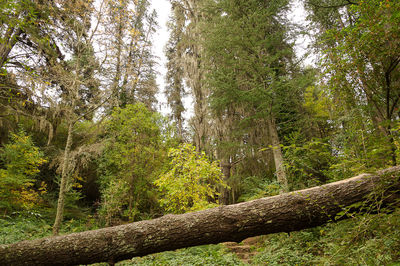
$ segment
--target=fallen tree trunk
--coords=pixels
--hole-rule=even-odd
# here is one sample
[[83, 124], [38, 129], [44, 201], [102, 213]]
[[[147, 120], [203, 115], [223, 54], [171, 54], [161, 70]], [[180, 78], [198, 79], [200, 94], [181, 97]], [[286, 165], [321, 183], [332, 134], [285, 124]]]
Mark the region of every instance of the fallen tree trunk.
[[[330, 184], [247, 202], [179, 215], [167, 215], [160, 218], [96, 230], [21, 242], [13, 244], [0, 246], [0, 263], [7, 265], [63, 265], [86, 264], [98, 262], [114, 262], [138, 256], [197, 245], [212, 244], [228, 241], [234, 241], [238, 242], [248, 237], [280, 232], [289, 232], [317, 226], [334, 220], [336, 215], [343, 211], [343, 206], [349, 206], [357, 202], [364, 201], [366, 197], [375, 191], [375, 195], [388, 195], [388, 187], [394, 194], [400, 189], [399, 178], [400, 167], [393, 167], [374, 174], [365, 174]], [[390, 201], [394, 197], [384, 197]], [[384, 194], [382, 188], [386, 189]]]

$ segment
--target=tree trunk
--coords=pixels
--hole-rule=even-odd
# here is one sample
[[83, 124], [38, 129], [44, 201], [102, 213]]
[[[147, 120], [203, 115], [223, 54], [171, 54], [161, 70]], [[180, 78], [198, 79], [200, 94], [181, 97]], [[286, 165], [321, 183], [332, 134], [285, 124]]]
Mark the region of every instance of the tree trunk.
[[321, 225], [330, 221], [334, 221], [337, 214], [342, 211], [344, 206], [349, 206], [357, 202], [363, 201], [372, 191], [374, 196], [385, 195], [386, 202], [394, 201], [400, 188], [399, 176], [400, 166], [381, 171], [374, 175], [370, 174], [363, 174], [352, 178], [321, 186], [242, 203], [179, 215], [167, 215], [157, 219], [142, 221], [129, 224], [61, 236], [57, 236], [7, 245], [0, 245], [0, 260], [3, 265], [64, 265], [85, 264], [109, 261], [114, 262], [135, 257], [164, 251], [205, 244], [213, 244], [229, 241], [240, 241], [248, 237], [267, 234], [300, 230]]
[[[393, 166], [397, 165], [396, 154], [396, 147], [393, 136], [392, 127], [391, 128], [393, 112], [391, 110], [390, 100], [391, 98], [391, 71], [387, 71], [385, 74], [386, 96], [386, 117], [388, 125], [387, 126], [387, 134], [389, 139], [389, 143], [391, 151], [392, 163]], [[393, 71], [395, 67], [396, 69], [396, 66], [394, 66]]]
[[286, 192], [288, 191], [288, 183], [285, 170], [284, 167], [284, 162], [281, 148], [278, 135], [277, 128], [276, 126], [274, 117], [270, 116], [272, 117], [268, 120], [268, 124], [269, 132], [272, 144], [272, 148], [275, 166], [277, 179], [279, 183], [282, 187], [283, 191]]
[[[221, 165], [222, 171], [224, 177], [224, 181], [227, 185], [228, 184], [231, 174], [231, 170], [232, 164], [229, 162], [230, 161], [226, 159], [221, 161]], [[220, 204], [225, 205], [231, 204], [230, 203], [230, 189], [226, 187], [221, 186], [220, 198], [219, 199]]]
[[58, 235], [62, 221], [63, 217], [64, 207], [65, 196], [67, 191], [68, 173], [68, 164], [69, 156], [72, 144], [73, 123], [70, 123], [68, 128], [68, 132], [66, 146], [65, 146], [63, 162], [60, 188], [56, 215], [55, 222], [53, 226], [53, 235]]

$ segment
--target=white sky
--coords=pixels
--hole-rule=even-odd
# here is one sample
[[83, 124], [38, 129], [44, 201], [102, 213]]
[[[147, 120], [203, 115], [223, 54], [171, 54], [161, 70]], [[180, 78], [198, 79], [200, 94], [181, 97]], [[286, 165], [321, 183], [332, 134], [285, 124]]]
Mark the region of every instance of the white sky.
[[[289, 14], [288, 15], [289, 20], [293, 22], [294, 23], [304, 26], [305, 26], [309, 23], [306, 20], [306, 12], [304, 8], [303, 4], [301, 0], [293, 0], [291, 10]], [[311, 44], [311, 40], [309, 36], [301, 36], [299, 35], [297, 41], [296, 39], [295, 51], [298, 57], [304, 56], [309, 49], [307, 49], [310, 44]], [[306, 65], [315, 65], [315, 55], [310, 54], [305, 58], [304, 63]]]
[[158, 16], [158, 20], [159, 28], [153, 39], [153, 48], [154, 54], [160, 59], [158, 60], [159, 64], [156, 70], [160, 73], [157, 76], [157, 83], [159, 86], [159, 92], [157, 96], [159, 103], [158, 109], [163, 115], [167, 115], [170, 111], [167, 105], [167, 100], [164, 94], [165, 85], [166, 67], [166, 58], [164, 52], [164, 48], [167, 42], [169, 37], [169, 33], [166, 24], [169, 18], [171, 11], [171, 6], [169, 0], [151, 0], [151, 8], [156, 10]]

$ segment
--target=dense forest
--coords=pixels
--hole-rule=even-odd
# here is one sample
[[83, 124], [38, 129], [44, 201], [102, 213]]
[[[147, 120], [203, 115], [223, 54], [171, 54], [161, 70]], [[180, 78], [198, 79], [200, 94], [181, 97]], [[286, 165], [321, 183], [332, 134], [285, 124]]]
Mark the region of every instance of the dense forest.
[[[400, 1], [394, 0], [170, 0], [169, 39], [164, 49], [167, 60], [164, 89], [157, 82], [159, 59], [153, 53], [154, 36], [159, 28], [156, 14], [148, 0], [1, 0], [0, 6], [0, 265], [2, 247], [17, 242], [104, 228], [111, 231], [114, 226], [133, 224], [171, 227], [167, 222], [216, 212], [214, 207], [225, 206], [241, 215], [253, 200], [291, 202], [295, 214], [317, 212], [290, 199], [290, 192], [321, 186], [322, 190], [336, 185], [323, 185], [338, 181], [350, 201], [341, 201], [341, 194], [328, 194], [331, 198], [318, 207], [318, 214], [304, 227], [292, 219], [288, 229], [282, 228], [245, 235], [231, 236], [239, 242], [246, 236], [264, 235], [233, 247], [229, 243], [194, 247], [155, 254], [123, 261], [120, 265], [325, 265], [386, 265], [400, 261], [399, 162], [400, 154]], [[389, 177], [364, 182], [363, 176], [352, 183], [344, 180], [363, 173]], [[169, 106], [168, 112], [160, 112], [157, 95], [163, 95]], [[293, 21], [294, 11], [301, 7], [305, 20], [303, 24]], [[304, 53], [298, 47], [305, 40], [311, 40]], [[221, 236], [221, 241], [215, 239], [201, 243], [220, 243], [228, 239]], [[370, 187], [381, 180], [378, 191]], [[190, 118], [186, 120], [187, 109], [193, 110]], [[388, 173], [378, 171], [395, 166]], [[245, 257], [236, 251], [245, 248]], [[176, 247], [196, 246], [196, 242]], [[191, 109], [184, 103], [192, 99]]]

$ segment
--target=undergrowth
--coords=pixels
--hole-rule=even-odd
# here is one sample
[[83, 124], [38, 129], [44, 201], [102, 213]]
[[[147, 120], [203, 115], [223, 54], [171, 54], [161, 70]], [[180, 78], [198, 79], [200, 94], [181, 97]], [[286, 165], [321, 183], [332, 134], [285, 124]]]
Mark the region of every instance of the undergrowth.
[[264, 245], [258, 249], [259, 253], [253, 259], [254, 265], [391, 265], [400, 265], [400, 208], [391, 213], [387, 214], [383, 213], [378, 214], [360, 215], [353, 218], [335, 223], [331, 223], [323, 226], [291, 233], [289, 234], [283, 233], [264, 236]]
[[[15, 212], [9, 215], [0, 216], [0, 244], [9, 244], [25, 240], [31, 240], [39, 238], [51, 236], [52, 234], [53, 217], [49, 217], [47, 212], [25, 211]], [[91, 216], [87, 214], [86, 218], [72, 219], [65, 220], [61, 231], [60, 232], [61, 235], [71, 233], [97, 229], [99, 228], [99, 223]]]
[[208, 265], [210, 266], [215, 265], [219, 265], [223, 266], [228, 265], [241, 265], [240, 261], [234, 254], [230, 253], [221, 245], [206, 245], [202, 246], [194, 247], [189, 248], [155, 254], [146, 256], [142, 258], [134, 258], [130, 261], [122, 262], [118, 264], [119, 266], [126, 265], [138, 265], [142, 266], [155, 265], [153, 266], [160, 265], [176, 266], [187, 265]]
[[38, 238], [45, 237], [51, 235], [51, 226], [49, 225], [47, 220], [43, 218], [41, 214], [36, 212], [15, 212], [8, 216], [4, 216], [0, 217], [0, 244], [8, 244], [24, 240], [30, 240]]

